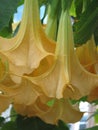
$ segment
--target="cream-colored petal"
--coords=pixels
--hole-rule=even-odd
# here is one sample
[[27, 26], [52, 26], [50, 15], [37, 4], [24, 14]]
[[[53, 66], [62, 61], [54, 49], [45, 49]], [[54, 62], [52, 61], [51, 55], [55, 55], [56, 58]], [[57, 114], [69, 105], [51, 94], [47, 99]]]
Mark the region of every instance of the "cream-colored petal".
[[38, 116], [39, 118], [39, 115], [44, 114], [49, 108], [46, 104], [41, 102], [39, 99], [39, 97], [36, 101], [36, 102], [33, 103], [28, 105], [24, 104], [14, 103], [14, 108], [16, 111], [18, 113], [24, 116], [32, 117], [33, 116]]
[[95, 101], [98, 100], [98, 87], [96, 87], [96, 88], [92, 90], [90, 94], [88, 95], [87, 100], [89, 102]]
[[70, 17], [67, 11], [63, 12], [62, 13], [59, 27], [57, 43], [55, 54], [55, 60], [53, 66], [45, 73], [39, 76], [35, 76], [34, 78], [33, 74], [29, 76], [24, 76], [33, 83], [39, 86], [47, 96], [57, 98], [59, 99], [65, 97], [63, 94], [67, 92], [67, 88], [71, 88], [68, 91], [72, 91], [69, 93], [74, 93], [73, 96], [69, 96], [72, 98], [78, 98], [78, 99], [89, 94], [92, 90], [98, 86], [98, 76], [87, 71], [80, 63], [75, 53], [74, 46], [72, 29], [71, 24]]
[[48, 123], [55, 124], [59, 121], [57, 120], [62, 120], [67, 123], [73, 123], [79, 121], [83, 115], [83, 113], [76, 109], [75, 108], [75, 107], [70, 104], [68, 100], [60, 99], [61, 100], [56, 100], [54, 104], [45, 114], [41, 115], [41, 119]]
[[[66, 10], [62, 16], [63, 18], [62, 17], [63, 24], [60, 29], [60, 34], [58, 36], [58, 42], [59, 44], [58, 49], [59, 53], [57, 51], [57, 55], [58, 54], [60, 53], [63, 55], [67, 56], [66, 57], [65, 61], [64, 59], [65, 67], [66, 69], [64, 70], [67, 70], [67, 74], [69, 78], [69, 84], [74, 87], [78, 89], [80, 93], [80, 99], [83, 95], [84, 96], [88, 95], [91, 91], [93, 89], [97, 87], [98, 85], [98, 76], [95, 74], [93, 74], [89, 72], [85, 69], [84, 68], [80, 63], [75, 53], [74, 46], [73, 34], [71, 24], [70, 17], [67, 11]], [[60, 47], [60, 40], [62, 44], [62, 45], [61, 49]], [[64, 50], [65, 47], [65, 52], [63, 52], [63, 54], [62, 54], [62, 50]], [[65, 26], [62, 26], [64, 25], [64, 24], [65, 22]], [[62, 28], [64, 27], [66, 28]], [[61, 35], [62, 34], [64, 35]], [[66, 73], [65, 74], [66, 76]]]
[[2, 61], [2, 59], [0, 59], [0, 82], [1, 82], [6, 78], [8, 71], [8, 67], [9, 69], [8, 65], [9, 66], [7, 62], [6, 61]]
[[2, 94], [0, 94], [0, 113], [1, 113], [7, 109], [12, 102], [12, 96], [7, 95], [9, 96], [7, 96]]
[[24, 11], [22, 20], [20, 26], [19, 31], [15, 37], [11, 39], [1, 38], [0, 39], [0, 44], [1, 42], [0, 50], [1, 56], [4, 55], [9, 62], [10, 71], [19, 75], [21, 75], [25, 73], [31, 73], [34, 69], [38, 67], [42, 59], [46, 58], [47, 56], [52, 55], [52, 57], [55, 49], [55, 43], [47, 38], [44, 32], [40, 22], [39, 15], [38, 6], [38, 2], [33, 0], [25, 0], [24, 7]]
[[[40, 105], [40, 103], [41, 102], [41, 104], [46, 104], [49, 99], [49, 98], [45, 96], [47, 95], [44, 95], [41, 89], [37, 86], [33, 84], [31, 84], [33, 83], [23, 78], [22, 77], [22, 81], [21, 84], [14, 84], [13, 81], [12, 83], [10, 78], [6, 78], [5, 81], [2, 82], [2, 84], [0, 84], [0, 92], [4, 94], [4, 99], [6, 96], [9, 97], [11, 97], [11, 102], [9, 103], [13, 103], [15, 109], [18, 113], [23, 115], [32, 116], [31, 112], [32, 114], [35, 111], [37, 111], [35, 107], [34, 106], [35, 102]], [[41, 101], [39, 102], [37, 101], [39, 99]], [[8, 99], [8, 101], [10, 101], [9, 98]], [[8, 82], [8, 86], [7, 84]]]
[[14, 103], [18, 104], [22, 104], [25, 105], [23, 104], [28, 105], [34, 103], [37, 99], [40, 94], [36, 89], [35, 91], [35, 89], [31, 83], [24, 79], [17, 89], [15, 90], [17, 93], [17, 90], [19, 94], [14, 97]]
[[78, 110], [73, 106], [66, 100], [62, 99], [58, 100], [56, 100], [54, 104], [52, 104], [54, 105], [50, 107], [45, 104], [41, 103], [38, 99], [34, 104], [27, 105], [23, 104], [14, 104], [14, 107], [17, 113], [21, 114], [21, 115], [30, 117], [33, 116], [37, 116], [41, 118], [43, 120], [48, 123], [55, 124], [59, 121], [57, 120], [62, 120], [67, 123], [73, 123], [80, 120], [83, 115], [83, 112], [81, 112]]
[[14, 96], [13, 97], [13, 104], [15, 101], [15, 103], [28, 105], [34, 103], [36, 100], [41, 94], [40, 87], [38, 91], [38, 88], [35, 87], [37, 86], [35, 86], [30, 82], [26, 81], [28, 80], [23, 79], [21, 83], [22, 84], [16, 84], [13, 86], [8, 86], [7, 84], [5, 85], [6, 84], [1, 84], [0, 88], [0, 92], [1, 91], [6, 95]]
[[[73, 60], [72, 61], [73, 65], [74, 63], [74, 68], [72, 65], [72, 72], [73, 76], [72, 74], [71, 84], [77, 88], [80, 92], [80, 96], [81, 95], [80, 97], [84, 96], [87, 96], [92, 90], [98, 86], [98, 78], [97, 74], [93, 74], [87, 71], [82, 67], [84, 66], [81, 66], [77, 58], [78, 57], [73, 56], [75, 57], [71, 57], [75, 59]], [[78, 70], [75, 69], [76, 67], [77, 69]]]
[[80, 62], [85, 68], [86, 69], [91, 72], [94, 73], [96, 73], [95, 68], [95, 64], [97, 63], [98, 59], [96, 46], [94, 41], [94, 37], [92, 36], [90, 40], [88, 40], [86, 44], [84, 44], [81, 46], [76, 48], [76, 51], [75, 51], [78, 57]]
[[63, 88], [65, 84], [65, 83], [69, 83], [67, 81], [67, 79], [64, 74], [63, 67], [64, 67], [63, 64], [61, 64], [58, 60], [58, 62], [54, 64], [53, 68], [51, 69], [46, 73], [40, 76], [35, 77], [25, 76], [26, 78], [37, 85], [41, 87], [41, 88], [45, 94], [46, 95], [50, 97], [55, 97], [59, 98], [63, 97]]

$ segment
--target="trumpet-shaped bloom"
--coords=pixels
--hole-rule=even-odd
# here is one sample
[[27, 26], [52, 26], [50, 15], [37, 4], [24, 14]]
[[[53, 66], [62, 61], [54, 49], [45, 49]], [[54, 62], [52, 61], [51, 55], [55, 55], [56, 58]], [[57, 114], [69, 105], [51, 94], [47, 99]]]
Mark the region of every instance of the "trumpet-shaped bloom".
[[[45, 95], [41, 89], [30, 81], [23, 77], [21, 83], [19, 83], [17, 84], [12, 81], [9, 75], [10, 74], [7, 68], [7, 72], [6, 75], [2, 81], [2, 82], [0, 85], [0, 113], [7, 109], [10, 104], [13, 104], [13, 106], [17, 113], [18, 113], [24, 116], [29, 116], [29, 117], [33, 116], [37, 116], [39, 117], [46, 122], [49, 123], [55, 124], [60, 119], [66, 122], [75, 122], [79, 120], [82, 117], [83, 113], [81, 112], [69, 103], [68, 100], [61, 99], [57, 100], [59, 99], [53, 100], [55, 101], [53, 105], [51, 106], [48, 105], [47, 102], [54, 99], [52, 99], [46, 96]], [[4, 68], [4, 64], [5, 63], [1, 62], [2, 66], [4, 69], [0, 69], [5, 71], [3, 72], [6, 72], [6, 65]], [[72, 113], [71, 115], [69, 114]]]
[[[36, 100], [40, 100], [40, 104], [46, 104], [48, 100], [50, 100], [49, 98], [45, 96], [41, 90], [37, 86], [33, 84], [29, 81], [28, 80], [23, 78], [21, 82], [22, 83], [17, 84], [12, 81], [9, 75], [10, 74], [8, 74], [5, 79], [4, 79], [0, 85], [0, 113], [7, 109], [10, 104], [13, 104], [14, 108], [15, 109], [17, 113], [28, 116], [34, 116], [32, 113], [35, 111], [35, 108], [33, 108], [34, 104], [39, 101]], [[35, 116], [38, 116], [36, 114], [35, 112]]]
[[37, 100], [34, 104], [28, 105], [27, 106], [22, 104], [23, 105], [19, 104], [15, 104], [14, 107], [16, 111], [24, 116], [26, 116], [26, 115], [30, 117], [32, 116], [36, 116], [40, 117], [43, 121], [48, 122], [46, 123], [56, 124], [60, 119], [67, 123], [72, 123], [76, 122], [81, 119], [82, 115], [83, 117], [83, 112], [80, 112], [78, 109], [78, 107], [73, 105], [73, 107], [68, 100], [61, 99], [57, 100], [59, 99], [55, 99], [54, 102], [55, 103], [51, 106], [46, 105], [48, 104], [44, 104], [39, 100]]
[[[3, 89], [2, 91], [2, 86], [3, 88], [5, 83], [6, 85], [7, 82], [9, 86], [10, 85], [12, 84], [9, 84], [9, 82], [8, 77], [7, 79], [8, 71], [8, 65], [5, 61], [3, 62], [1, 58], [0, 60], [0, 113], [4, 111], [8, 108], [9, 104], [13, 103], [12, 102], [12, 98], [13, 94], [10, 95], [7, 91], [7, 94]], [[4, 82], [5, 80], [7, 78], [6, 83]], [[2, 83], [3, 81], [4, 83], [3, 85]], [[7, 89], [6, 87], [5, 89]]]
[[96, 63], [98, 59], [97, 58], [97, 51], [93, 36], [92, 37], [91, 39], [87, 41], [87, 43], [82, 45], [82, 46], [76, 48], [76, 53], [78, 57], [80, 62], [85, 68], [86, 69], [91, 72], [94, 73], [96, 73], [95, 66]]
[[[53, 66], [45, 73], [41, 75], [37, 76], [34, 77], [33, 73], [30, 75], [25, 76], [27, 79], [33, 81], [31, 82], [39, 86], [48, 97], [52, 97], [57, 98], [59, 99], [64, 97], [65, 94], [69, 96], [65, 98], [71, 97], [70, 98], [78, 99], [89, 94], [90, 93], [92, 89], [96, 88], [98, 85], [98, 76], [87, 71], [80, 63], [76, 55], [74, 48], [73, 36], [70, 18], [68, 11], [64, 11], [66, 12], [62, 12], [60, 22], [58, 33], [58, 37], [57, 42], [55, 54], [55, 60]], [[71, 96], [70, 94], [71, 92]]]
[[[60, 37], [58, 42], [57, 45], [56, 49], [55, 54], [54, 64], [52, 65], [51, 69], [50, 69], [45, 73], [41, 75], [34, 77], [34, 76], [33, 72], [32, 74], [28, 76], [24, 76], [27, 78], [33, 82], [33, 83], [38, 85], [42, 89], [45, 94], [46, 95], [50, 97], [62, 98], [63, 96], [63, 91], [66, 87], [66, 86], [70, 88], [68, 89], [72, 89], [69, 84], [69, 79], [70, 71], [69, 73], [70, 69], [68, 68], [69, 66], [67, 64], [66, 59], [69, 60], [67, 57], [67, 52], [68, 54], [67, 49], [69, 48], [65, 47], [65, 40], [60, 36], [63, 35], [63, 37], [67, 37], [67, 34], [64, 34], [66, 33], [62, 31], [65, 29], [66, 29], [67, 25], [68, 25], [67, 21], [65, 20], [64, 19], [66, 19], [67, 17], [67, 15], [66, 14], [62, 14], [61, 19], [60, 27], [59, 32], [59, 37]], [[64, 26], [62, 28], [62, 25], [64, 25], [66, 26], [65, 28], [63, 28]], [[65, 18], [63, 19], [63, 17]]]
[[45, 122], [53, 124], [57, 123], [58, 120], [62, 120], [67, 123], [72, 123], [76, 122], [81, 119], [82, 115], [83, 117], [83, 112], [79, 112], [79, 110], [75, 107], [77, 106], [72, 106], [68, 100], [60, 99], [61, 100], [56, 100], [52, 107], [50, 107], [50, 108], [47, 112], [42, 115], [40, 115], [41, 119], [43, 119]]
[[[17, 112], [17, 113], [28, 116], [38, 116], [48, 123], [56, 123], [60, 119], [66, 122], [74, 122], [79, 120], [83, 114], [78, 110], [73, 107], [68, 101], [68, 98], [77, 99], [81, 98], [83, 96], [87, 95], [94, 89], [98, 86], [98, 76], [87, 71], [80, 63], [76, 55], [74, 48], [73, 36], [70, 17], [68, 11], [62, 11], [58, 33], [57, 43], [55, 48], [55, 44], [47, 39], [41, 27], [38, 17], [38, 12], [37, 1], [31, 0], [25, 0], [25, 5], [23, 18], [21, 23], [20, 30], [17, 35], [13, 38], [8, 40], [9, 39], [2, 39], [1, 37], [2, 43], [0, 46], [1, 49], [0, 54], [2, 58], [6, 59], [9, 63], [9, 70], [5, 76], [1, 68], [1, 75], [0, 80], [3, 75], [2, 84], [1, 82], [0, 87], [1, 95], [0, 93], [2, 107], [0, 108], [0, 112], [6, 109], [11, 102]], [[52, 106], [47, 106], [47, 101], [54, 100], [52, 99], [56, 99]], [[8, 46], [4, 45], [3, 41], [8, 41]], [[21, 82], [19, 82], [17, 77], [21, 77]], [[2, 100], [6, 103], [3, 105]], [[53, 58], [51, 58], [51, 55], [54, 55]], [[13, 43], [13, 46], [11, 42], [15, 40]], [[14, 77], [14, 81], [11, 79]], [[5, 67], [3, 70], [6, 71]], [[3, 65], [1, 63], [2, 67], [3, 69]], [[16, 75], [15, 78], [13, 75]]]
[[[14, 37], [10, 39], [0, 37], [0, 46], [1, 58], [4, 54], [9, 63], [10, 70], [14, 73], [20, 75], [24, 74], [25, 73], [30, 73], [36, 68], [39, 66], [41, 61], [45, 58], [51, 61], [51, 60], [52, 59], [47, 56], [52, 56], [54, 52], [55, 48], [55, 43], [48, 39], [45, 34], [41, 26], [40, 20], [39, 17], [39, 13], [37, 0], [25, 0], [24, 7], [23, 15], [22, 20], [20, 25], [19, 30], [15, 37]], [[15, 78], [15, 77], [12, 78], [17, 82], [19, 81], [13, 78]]]
[[[69, 100], [59, 99], [61, 100], [55, 99], [53, 105], [50, 106], [46, 103], [51, 100], [54, 100], [50, 98], [45, 96], [42, 91], [38, 88], [37, 87], [39, 86], [34, 86], [31, 82], [26, 79], [23, 78], [22, 83], [20, 84], [14, 84], [14, 83], [8, 75], [6, 77], [0, 86], [0, 92], [2, 92], [0, 95], [0, 113], [8, 108], [8, 106], [12, 103], [14, 108], [18, 114], [20, 114], [24, 116], [29, 116], [29, 117], [33, 116], [37, 116], [39, 117], [46, 122], [49, 123], [55, 124], [60, 119], [66, 122], [70, 122], [72, 123], [77, 121], [82, 117], [83, 113], [79, 111], [76, 107], [71, 105], [68, 101]], [[8, 83], [6, 82], [10, 82], [11, 83], [7, 86], [4, 86]], [[71, 112], [71, 116], [70, 114]]]
[[[12, 81], [9, 75], [10, 74], [8, 70], [7, 68], [7, 73], [3, 80], [2, 79], [2, 83], [0, 85], [0, 113], [7, 109], [10, 104], [13, 104], [13, 106], [15, 110], [18, 114], [20, 114], [24, 116], [29, 116], [29, 117], [33, 116], [37, 116], [41, 118], [43, 120], [48, 123], [52, 123], [53, 124], [57, 123], [58, 120], [61, 119], [66, 122], [72, 122], [70, 123], [77, 121], [82, 117], [83, 113], [78, 110], [73, 106], [66, 100], [62, 99], [58, 100], [56, 99], [53, 105], [51, 106], [48, 105], [47, 102], [54, 99], [52, 99], [50, 98], [45, 95], [42, 90], [38, 86], [34, 84], [29, 80], [23, 77], [21, 83], [19, 83], [17, 84]], [[1, 70], [3, 70], [5, 73], [6, 71], [6, 67], [4, 67], [4, 63], [2, 62], [1, 61], [2, 66]], [[5, 69], [2, 69], [3, 67]], [[72, 113], [71, 115], [69, 114]]]
[[[42, 91], [39, 87], [35, 85], [31, 82], [26, 79], [22, 78], [22, 79], [21, 83], [16, 83], [11, 79], [8, 65], [5, 61], [2, 61], [5, 59], [1, 60], [0, 61], [0, 113], [7, 109], [10, 104], [14, 104], [13, 105], [16, 111], [20, 114], [22, 114], [24, 112], [23, 110], [25, 110], [25, 116], [26, 115], [30, 116], [32, 111], [33, 113], [32, 107], [36, 101], [39, 102], [36, 100], [40, 100], [41, 104], [45, 104], [48, 100], [51, 100], [45, 96]], [[21, 113], [18, 109], [21, 109], [22, 111]], [[23, 108], [24, 106], [24, 109]]]

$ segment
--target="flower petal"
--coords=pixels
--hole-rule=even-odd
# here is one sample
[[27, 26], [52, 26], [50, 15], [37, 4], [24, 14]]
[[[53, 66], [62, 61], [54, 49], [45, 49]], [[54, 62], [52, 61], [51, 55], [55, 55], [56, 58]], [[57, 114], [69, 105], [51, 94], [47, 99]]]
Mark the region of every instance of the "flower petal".
[[34, 69], [38, 67], [42, 59], [46, 58], [48, 56], [53, 56], [53, 55], [55, 48], [55, 43], [46, 37], [46, 36], [41, 25], [39, 17], [38, 4], [37, 0], [36, 1], [32, 0], [25, 0], [24, 7], [24, 11], [22, 20], [20, 26], [19, 31], [16, 36], [10, 39], [2, 38], [0, 38], [0, 49], [1, 55], [5, 55], [9, 63], [10, 69], [13, 73], [15, 73], [19, 75], [21, 75], [25, 73], [31, 73]]
[[70, 104], [68, 100], [60, 99], [61, 100], [56, 100], [54, 104], [45, 114], [41, 115], [41, 120], [42, 118], [45, 122], [53, 124], [56, 124], [58, 120], [62, 120], [67, 123], [73, 123], [79, 121], [83, 115], [83, 112], [81, 112], [76, 109], [75, 108], [75, 107]]
[[0, 94], [0, 113], [1, 113], [7, 109], [12, 102], [12, 96], [8, 96], [10, 95], [6, 96], [2, 94]]
[[72, 27], [70, 17], [68, 11], [64, 11], [66, 12], [62, 12], [59, 28], [58, 35], [57, 43], [56, 47], [55, 56], [55, 60], [53, 66], [45, 73], [39, 76], [34, 76], [33, 74], [26, 76], [25, 77], [33, 83], [39, 86], [47, 96], [54, 98], [59, 98], [57, 99], [63, 98], [64, 95], [63, 94], [68, 92], [66, 88], [72, 88], [68, 90], [68, 91], [72, 91], [74, 94], [70, 96], [70, 97], [78, 99], [89, 94], [92, 90], [98, 86], [98, 76], [87, 71], [80, 63], [77, 57], [74, 49], [74, 45]]
[[97, 51], [94, 40], [94, 39], [93, 35], [90, 40], [88, 40], [86, 44], [84, 44], [81, 46], [76, 48], [76, 53], [78, 57], [80, 62], [85, 68], [85, 70], [86, 68], [89, 72], [96, 73], [95, 66], [95, 65], [97, 61]]
[[98, 100], [98, 87], [96, 87], [96, 88], [92, 90], [90, 94], [88, 95], [87, 100], [88, 102], [92, 102], [93, 101]]

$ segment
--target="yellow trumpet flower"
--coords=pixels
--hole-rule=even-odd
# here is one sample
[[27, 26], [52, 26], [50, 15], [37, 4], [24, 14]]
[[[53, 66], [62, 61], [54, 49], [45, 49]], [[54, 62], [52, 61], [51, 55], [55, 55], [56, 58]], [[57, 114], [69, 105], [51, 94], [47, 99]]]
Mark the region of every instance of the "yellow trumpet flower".
[[[32, 72], [30, 75], [25, 75], [24, 77], [31, 81], [33, 83], [39, 86], [43, 91], [47, 97], [57, 98], [59, 99], [64, 97], [69, 98], [69, 97], [71, 98], [78, 99], [89, 94], [90, 93], [92, 89], [96, 88], [98, 85], [98, 76], [87, 71], [80, 63], [75, 53], [74, 47], [73, 36], [72, 28], [70, 18], [68, 11], [64, 11], [66, 12], [62, 12], [60, 22], [58, 33], [58, 37], [57, 42], [55, 54], [55, 59], [54, 63], [51, 68], [47, 72], [42, 74], [43, 75], [34, 76]], [[68, 95], [67, 97], [65, 96]]]
[[[13, 104], [13, 106], [16, 112], [21, 115], [30, 117], [33, 116], [37, 116], [39, 117], [46, 122], [49, 123], [55, 124], [60, 119], [66, 122], [70, 122], [72, 123], [77, 121], [82, 117], [83, 113], [84, 112], [80, 112], [76, 107], [71, 105], [68, 100], [62, 99], [55, 99], [53, 104], [54, 105], [50, 106], [46, 103], [54, 99], [52, 98], [47, 97], [39, 87], [34, 84], [29, 80], [28, 80], [23, 77], [21, 83], [17, 84], [12, 81], [9, 75], [11, 73], [7, 72], [6, 76], [0, 85], [0, 107], [0, 113], [7, 109], [10, 104]], [[72, 113], [71, 115], [69, 114]]]
[[31, 104], [26, 105], [24, 104], [15, 103], [14, 106], [14, 107], [17, 112], [18, 113], [19, 113], [24, 116], [33, 117], [31, 116], [36, 116], [40, 117], [43, 121], [48, 122], [46, 123], [56, 124], [60, 119], [67, 123], [72, 123], [76, 122], [80, 120], [84, 113], [79, 111], [78, 108], [78, 106], [71, 105], [69, 101], [64, 99], [55, 99], [53, 104], [51, 105], [53, 106], [48, 106], [48, 105], [44, 103], [44, 105], [40, 100], [36, 100], [36, 102]]
[[[0, 108], [0, 112], [4, 111], [8, 106], [8, 105], [12, 103], [17, 113], [28, 116], [38, 116], [45, 121], [49, 123], [55, 123], [60, 119], [64, 120], [66, 122], [74, 122], [79, 120], [83, 114], [78, 110], [77, 110], [66, 100], [65, 99], [61, 100], [61, 98], [64, 98], [64, 92], [66, 96], [66, 88], [70, 91], [73, 92], [73, 96], [77, 97], [74, 85], [71, 85], [70, 80], [71, 82], [71, 63], [70, 65], [71, 56], [73, 56], [74, 51], [75, 50], [70, 47], [69, 38], [68, 28], [70, 33], [71, 29], [70, 22], [70, 16], [69, 18], [68, 12], [63, 12], [61, 18], [58, 37], [57, 47], [56, 47], [54, 63], [54, 65], [52, 61], [52, 64], [50, 59], [52, 58], [46, 60], [42, 60], [39, 67], [33, 70], [33, 71], [29, 76], [27, 72], [28, 71], [21, 71], [24, 72], [22, 73], [16, 72], [19, 71], [21, 64], [20, 65], [18, 61], [18, 66], [16, 60], [14, 59], [16, 54], [18, 54], [16, 58], [22, 59], [18, 57], [23, 53], [19, 53], [18, 49], [21, 48], [21, 45], [17, 46], [18, 47], [14, 46], [6, 51], [3, 47], [1, 50], [1, 57], [6, 59], [7, 57], [9, 64], [9, 70], [8, 74], [5, 78], [0, 85], [0, 89], [1, 93], [0, 98], [1, 96], [1, 101], [2, 107]], [[17, 80], [13, 81], [10, 77], [11, 74], [13, 78], [13, 72], [16, 76], [16, 80], [19, 75], [21, 78], [21, 82], [17, 82]], [[46, 102], [57, 98], [53, 106], [48, 106]], [[51, 67], [46, 69], [41, 70], [43, 66], [43, 64], [46, 65], [48, 61], [49, 65], [51, 64]], [[29, 49], [22, 46], [22, 49], [24, 49], [24, 52], [28, 50]], [[63, 27], [64, 23], [66, 26], [66, 31]], [[71, 96], [69, 91], [69, 94], [66, 98], [68, 98]], [[2, 101], [4, 101], [6, 105], [2, 105]], [[32, 5], [32, 4], [28, 2], [31, 2], [31, 0], [27, 1], [26, 2]], [[27, 74], [24, 74], [26, 75], [22, 76], [20, 75], [22, 74], [25, 73]], [[50, 52], [53, 53], [53, 52], [50, 47]], [[38, 45], [38, 46], [40, 50], [41, 45]], [[37, 38], [36, 32], [35, 30], [35, 35]], [[52, 47], [51, 44], [48, 46]], [[70, 115], [71, 111], [73, 114]], [[14, 67], [12, 68], [13, 63]], [[27, 5], [29, 4], [24, 5], [27, 6]], [[67, 20], [65, 19], [68, 18]], [[46, 53], [49, 54], [51, 53]], [[32, 76], [33, 73], [33, 78]], [[79, 92], [80, 94], [80, 89]]]
[[88, 42], [86, 43], [81, 46], [76, 48], [76, 53], [78, 57], [80, 62], [85, 68], [86, 69], [90, 72], [95, 73], [96, 73], [95, 66], [98, 60], [97, 51], [94, 39], [93, 35], [90, 40], [86, 41]]
[[[18, 34], [12, 39], [8, 39], [0, 38], [0, 54], [1, 58], [7, 59], [9, 66], [9, 70], [6, 75], [4, 65], [0, 62], [1, 68], [2, 66], [0, 78], [2, 82], [0, 84], [0, 107], [0, 112], [4, 111], [8, 106], [8, 105], [12, 103], [14, 108], [16, 112], [22, 115], [29, 116], [37, 116], [49, 123], [56, 123], [60, 119], [66, 122], [74, 122], [78, 121], [82, 117], [83, 113], [80, 112], [76, 107], [71, 105], [68, 100], [69, 98], [74, 99], [78, 99], [84, 96], [89, 95], [92, 91], [94, 89], [98, 86], [98, 76], [95, 74], [93, 74], [86, 70], [83, 65], [81, 65], [76, 54], [74, 49], [73, 34], [72, 29], [71, 22], [68, 10], [63, 10], [61, 15], [56, 46], [55, 50], [55, 43], [49, 40], [44, 33], [41, 26], [38, 14], [38, 5], [37, 0], [25, 0], [24, 12], [23, 17]], [[55, 99], [54, 104], [51, 106], [48, 105], [47, 102]], [[4, 100], [4, 106], [3, 102]], [[21, 78], [21, 83], [20, 81]]]
[[[22, 20], [20, 25], [19, 30], [15, 37], [13, 37], [10, 39], [0, 37], [0, 50], [1, 58], [3, 54], [6, 58], [7, 58], [11, 72], [12, 72], [18, 75], [22, 75], [25, 73], [29, 74], [30, 73], [41, 64], [39, 63], [44, 59], [46, 59], [47, 63], [52, 59], [48, 57], [53, 55], [55, 48], [55, 43], [46, 37], [46, 36], [41, 25], [39, 17], [38, 2], [34, 0], [25, 0], [24, 7], [23, 15]], [[16, 82], [21, 82], [16, 79], [17, 78], [13, 76], [13, 80]]]
[[62, 120], [67, 123], [74, 123], [80, 120], [83, 115], [83, 112], [79, 112], [79, 111], [76, 106], [73, 105], [73, 107], [68, 100], [62, 99], [58, 99], [60, 100], [55, 100], [55, 101], [52, 107], [50, 107], [50, 109], [42, 115], [39, 116], [40, 118], [44, 120], [44, 121], [48, 123], [55, 124], [59, 121], [57, 120]]
[[[12, 98], [14, 94], [13, 92], [11, 95], [10, 95], [8, 91], [5, 91], [4, 90], [5, 83], [6, 84], [8, 84], [8, 86], [12, 85], [12, 81], [11, 83], [8, 77], [8, 62], [7, 64], [4, 60], [3, 62], [1, 58], [0, 60], [0, 113], [4, 111], [8, 108], [9, 104], [13, 103], [12, 102]], [[6, 90], [7, 90], [7, 87], [5, 87]], [[5, 79], [7, 79], [6, 82], [5, 81]], [[1, 83], [3, 83], [4, 81], [4, 84]]]
[[[17, 113], [24, 115], [29, 116], [34, 116], [34, 115], [32, 115], [33, 111], [35, 111], [35, 108], [32, 108], [37, 101], [38, 103], [38, 100], [40, 100], [40, 104], [45, 104], [46, 104], [49, 99], [50, 101], [50, 98], [46, 97], [38, 86], [35, 85], [31, 82], [26, 79], [22, 78], [22, 79], [21, 83], [17, 83], [17, 84], [13, 82], [9, 75], [9, 74], [8, 72], [6, 76], [0, 84], [0, 107], [1, 105], [0, 109], [0, 113], [7, 109], [10, 104], [13, 104], [13, 106]], [[35, 117], [36, 115], [37, 117], [36, 113], [35, 114]], [[43, 105], [45, 106], [47, 105]]]
[[[41, 26], [40, 20], [39, 18], [38, 5], [37, 1], [31, 0], [25, 0], [23, 17], [21, 23], [19, 30], [19, 31], [16, 36], [10, 39], [8, 39], [0, 37], [0, 56], [3, 60], [7, 61], [9, 65], [9, 69], [6, 74], [6, 69], [4, 68], [4, 64], [0, 63], [1, 68], [0, 69], [0, 81], [2, 81], [0, 84], [0, 107], [0, 113], [2, 112], [12, 103], [16, 111], [20, 114], [25, 113], [25, 115], [32, 115], [33, 111], [32, 108], [32, 104], [34, 107], [35, 102], [39, 102], [36, 100], [41, 100], [41, 104], [45, 104], [47, 100], [51, 99], [49, 98], [48, 98], [44, 95], [42, 91], [37, 85], [33, 84], [29, 81], [27, 81], [27, 79], [22, 78], [21, 74], [22, 75], [25, 73], [29, 73], [33, 71], [35, 72], [36, 74], [39, 69], [41, 74], [46, 71], [51, 64], [52, 60], [51, 55], [53, 55], [55, 48], [55, 43], [48, 39], [45, 34]], [[40, 66], [43, 67], [44, 64], [44, 66], [43, 70], [40, 70]], [[21, 108], [22, 112], [19, 112]], [[34, 111], [36, 110], [37, 111], [35, 108]], [[36, 113], [35, 116], [37, 116]], [[38, 68], [37, 70], [35, 69]], [[20, 81], [21, 78], [21, 83]]]

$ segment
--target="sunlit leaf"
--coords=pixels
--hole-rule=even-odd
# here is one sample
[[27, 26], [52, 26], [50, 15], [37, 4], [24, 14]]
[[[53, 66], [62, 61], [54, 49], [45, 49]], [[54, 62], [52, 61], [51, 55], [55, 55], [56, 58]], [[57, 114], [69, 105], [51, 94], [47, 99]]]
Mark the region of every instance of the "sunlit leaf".
[[87, 130], [98, 130], [98, 126], [95, 126], [90, 128], [84, 129]]

